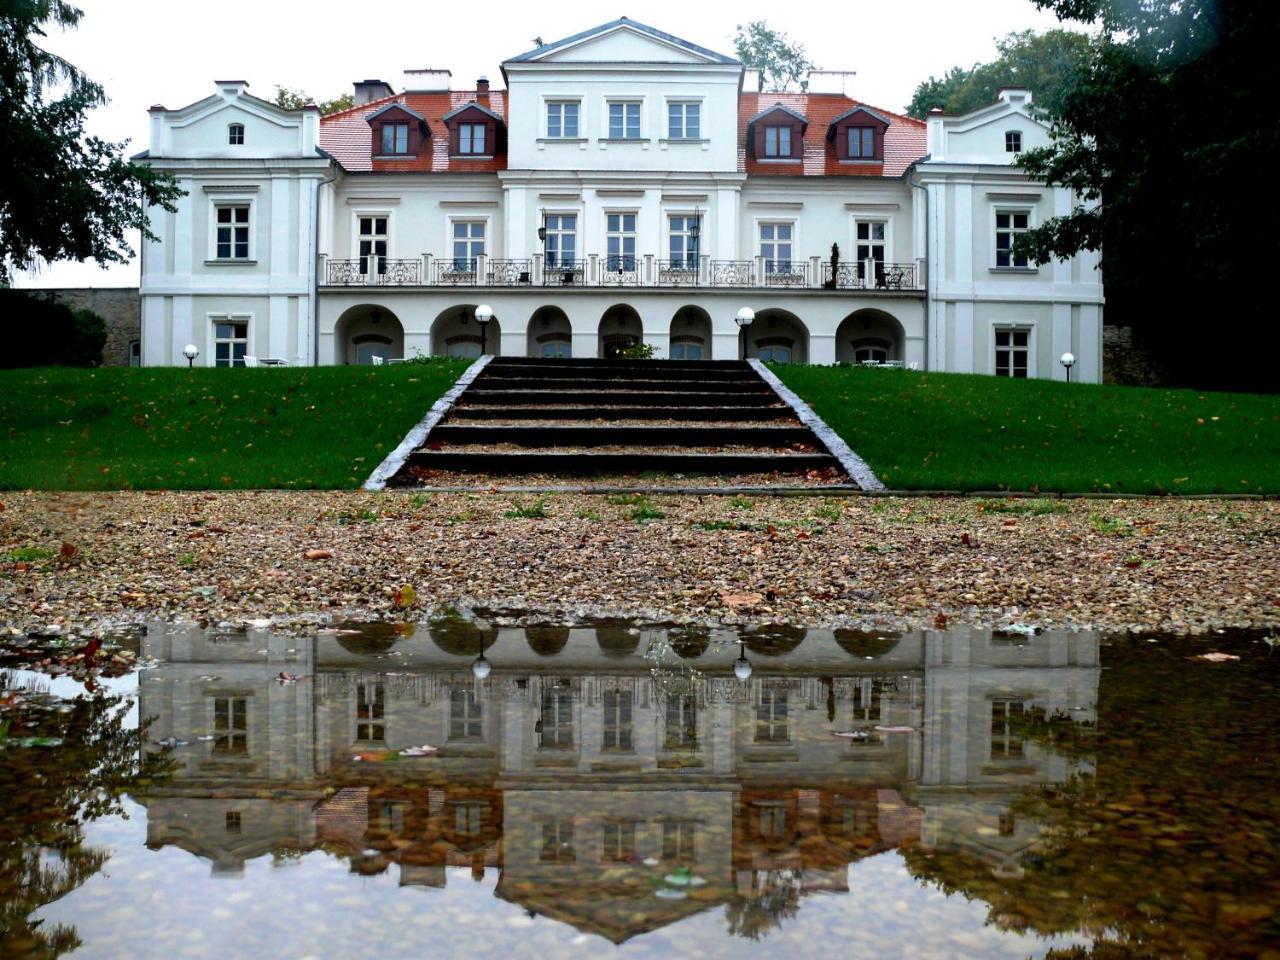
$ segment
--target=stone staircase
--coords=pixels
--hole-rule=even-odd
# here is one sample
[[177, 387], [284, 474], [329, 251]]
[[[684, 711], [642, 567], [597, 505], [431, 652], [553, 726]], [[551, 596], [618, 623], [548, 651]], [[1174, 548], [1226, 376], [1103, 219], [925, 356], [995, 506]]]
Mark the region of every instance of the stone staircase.
[[476, 475], [546, 480], [563, 477], [620, 479], [658, 475], [717, 478], [721, 482], [741, 477], [745, 485], [852, 485], [838, 460], [764, 379], [747, 362], [507, 358], [492, 359], [388, 481], [393, 486], [452, 486]]

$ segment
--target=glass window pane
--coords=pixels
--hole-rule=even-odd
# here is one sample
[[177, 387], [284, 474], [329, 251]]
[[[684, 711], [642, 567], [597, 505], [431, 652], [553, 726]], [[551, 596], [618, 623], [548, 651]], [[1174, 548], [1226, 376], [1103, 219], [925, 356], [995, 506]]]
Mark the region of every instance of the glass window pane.
[[1028, 214], [1024, 213], [1014, 214], [1014, 227], [1017, 229], [1026, 229], [1028, 224]]
[[1009, 220], [1010, 218], [1008, 213], [996, 213], [996, 225], [998, 229], [1007, 229], [1009, 225]]

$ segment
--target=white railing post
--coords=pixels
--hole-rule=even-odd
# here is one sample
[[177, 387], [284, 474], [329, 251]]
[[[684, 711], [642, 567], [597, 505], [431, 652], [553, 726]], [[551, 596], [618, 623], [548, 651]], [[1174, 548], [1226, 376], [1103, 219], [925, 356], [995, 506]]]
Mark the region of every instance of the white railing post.
[[433, 281], [432, 274], [432, 264], [433, 258], [430, 253], [423, 253], [422, 257], [424, 274], [423, 279], [423, 285], [431, 285]]
[[914, 280], [916, 289], [924, 289], [926, 286], [926, 275], [927, 261], [924, 257], [916, 259], [915, 270], [916, 274]]
[[757, 286], [766, 286], [766, 276], [765, 257], [762, 255], [758, 255], [754, 258], [753, 269], [752, 285]]
[[478, 286], [484, 286], [487, 282], [487, 277], [488, 255], [483, 253], [476, 256], [475, 273], [475, 284]]
[[532, 255], [532, 265], [531, 282], [535, 285], [542, 285], [544, 281], [544, 257], [541, 253]]
[[873, 258], [869, 258], [863, 261], [864, 281], [864, 288], [875, 290], [878, 285], [878, 279], [876, 267], [876, 260]]
[[709, 284], [710, 276], [710, 255], [703, 254], [699, 256], [698, 269], [697, 285], [701, 286]]
[[588, 286], [596, 286], [600, 284], [599, 262], [599, 254], [592, 253], [588, 255], [588, 261], [586, 274], [584, 278], [584, 284]]
[[657, 286], [657, 274], [655, 271], [655, 256], [651, 253], [645, 253], [643, 259], [643, 274], [637, 278], [638, 285], [643, 286]]
[[820, 274], [820, 258], [817, 256], [810, 256], [807, 269], [808, 273], [805, 285], [809, 287], [818, 287], [821, 285], [819, 280]]

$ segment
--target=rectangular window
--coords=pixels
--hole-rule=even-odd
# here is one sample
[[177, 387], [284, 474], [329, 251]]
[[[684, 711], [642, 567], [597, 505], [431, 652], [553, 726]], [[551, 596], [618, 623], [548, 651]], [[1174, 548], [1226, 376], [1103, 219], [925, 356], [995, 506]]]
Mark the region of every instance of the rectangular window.
[[995, 375], [1017, 378], [1028, 378], [1029, 361], [1029, 329], [998, 328], [994, 331], [995, 351]]
[[356, 724], [355, 739], [359, 741], [385, 741], [385, 687], [381, 681], [357, 684]]
[[856, 259], [860, 267], [863, 262], [869, 259], [874, 260], [881, 264], [885, 262], [885, 246], [887, 221], [868, 221], [860, 220], [855, 222], [856, 247], [855, 252]]
[[368, 274], [373, 262], [376, 258], [376, 270], [379, 275], [384, 274], [386, 270], [388, 227], [388, 218], [384, 216], [360, 216], [358, 220], [358, 232], [359, 270], [361, 274]]
[[233, 123], [228, 126], [228, 141], [230, 145], [244, 145], [245, 131], [243, 124]]
[[662, 859], [664, 863], [689, 864], [693, 863], [696, 857], [696, 841], [697, 825], [696, 821], [669, 820], [662, 823]]
[[546, 236], [545, 245], [546, 266], [574, 266], [576, 258], [576, 215], [548, 215], [545, 220]]
[[560, 101], [547, 103], [547, 138], [554, 138], [575, 139], [579, 137], [579, 122], [580, 106], [577, 101]]
[[219, 320], [214, 322], [214, 361], [216, 367], [243, 367], [248, 343], [248, 321]]
[[759, 743], [789, 743], [789, 690], [774, 688], [766, 688], [761, 693], [760, 703], [757, 708], [755, 741]]
[[459, 155], [486, 155], [486, 125], [482, 123], [464, 123], [459, 125]]
[[[666, 703], [665, 748], [669, 750], [696, 750], [698, 745], [698, 733], [697, 700], [694, 695], [686, 694], [669, 698]], [[690, 357], [686, 355], [683, 359], [699, 359], [700, 357]]]
[[1023, 753], [1023, 741], [1020, 725], [1025, 716], [1025, 704], [1020, 701], [997, 700], [992, 702], [991, 741], [991, 756], [996, 757], [1021, 757]]
[[574, 825], [572, 820], [549, 821], [542, 824], [542, 840], [540, 860], [544, 862], [572, 862], [576, 860], [574, 845]]
[[787, 833], [787, 811], [785, 806], [781, 803], [762, 802], [755, 805], [756, 821], [756, 836], [762, 839], [773, 840], [785, 839]]
[[450, 692], [450, 711], [449, 740], [479, 740], [482, 736], [482, 707], [478, 700], [474, 689], [464, 688], [452, 688]]
[[874, 159], [874, 129], [869, 127], [851, 127], [847, 129], [848, 143], [848, 155], [850, 159]]
[[225, 832], [229, 835], [237, 835], [241, 834], [242, 826], [241, 813], [237, 811], [227, 811], [224, 818]]
[[1022, 135], [1020, 131], [1010, 131], [1005, 133], [1005, 151], [1009, 153], [1018, 153], [1022, 151]]
[[564, 749], [573, 748], [574, 742], [573, 702], [570, 691], [558, 689], [545, 690], [542, 697], [540, 718], [538, 722], [540, 730], [540, 747], [548, 749]]
[[131, 367], [141, 367], [141, 340], [130, 340], [128, 344], [128, 365]]
[[475, 271], [477, 267], [476, 258], [485, 253], [485, 244], [486, 222], [482, 221], [454, 221], [452, 227], [452, 246], [453, 268], [458, 271]]
[[481, 832], [485, 805], [480, 801], [454, 802], [454, 832], [461, 836], [478, 836]]
[[792, 153], [792, 128], [788, 126], [767, 126], [765, 130], [765, 157], [790, 157]]
[[626, 214], [606, 214], [606, 232], [607, 256], [606, 269], [612, 271], [630, 271], [635, 269], [636, 235], [636, 216], [633, 212]]
[[1000, 267], [1025, 268], [1029, 266], [1027, 257], [1014, 254], [1013, 250], [1015, 238], [1029, 230], [1029, 211], [997, 210], [995, 216], [996, 227], [995, 234], [995, 266]]
[[218, 205], [216, 209], [216, 258], [220, 260], [248, 260], [250, 255], [249, 242], [250, 206], [246, 204]]
[[668, 103], [668, 139], [700, 139], [700, 103], [696, 102]]
[[402, 123], [387, 123], [382, 126], [381, 153], [387, 155], [407, 154], [408, 150], [408, 124]]
[[603, 705], [603, 725], [602, 750], [628, 752], [633, 750], [633, 702], [634, 694], [630, 691], [611, 690], [605, 692], [602, 699]]
[[695, 225], [700, 235], [700, 218], [692, 216], [679, 215], [669, 217], [669, 247], [670, 267], [677, 269], [696, 269], [698, 264], [700, 237], [693, 236]]
[[615, 822], [603, 823], [602, 834], [602, 862], [627, 863], [636, 861], [635, 834], [635, 821]]
[[640, 126], [641, 103], [632, 101], [613, 101], [608, 104], [609, 118], [609, 139], [640, 139]]
[[792, 257], [793, 223], [761, 223], [759, 227], [760, 233], [760, 255], [764, 258], [766, 273], [782, 272], [790, 272]]
[[244, 755], [248, 753], [247, 735], [248, 731], [247, 718], [247, 698], [218, 697], [214, 699], [213, 753], [225, 755]]

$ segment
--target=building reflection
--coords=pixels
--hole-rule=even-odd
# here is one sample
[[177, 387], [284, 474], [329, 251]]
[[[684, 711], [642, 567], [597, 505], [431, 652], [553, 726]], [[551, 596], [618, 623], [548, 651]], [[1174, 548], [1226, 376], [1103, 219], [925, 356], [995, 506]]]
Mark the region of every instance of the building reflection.
[[[157, 750], [170, 750], [176, 765], [172, 778], [140, 798], [147, 808], [150, 846], [178, 845], [229, 876], [260, 856], [286, 857], [321, 848], [342, 855], [360, 875], [396, 871], [400, 884], [443, 888], [453, 868], [498, 872], [496, 894], [525, 909], [618, 942], [722, 903], [733, 931], [752, 937], [794, 912], [808, 893], [848, 890], [851, 863], [893, 849], [960, 850], [980, 858], [999, 876], [1016, 876], [1037, 842], [1037, 825], [1014, 817], [1010, 805], [1028, 786], [1064, 780], [1089, 768], [1055, 753], [1036, 732], [1048, 722], [1093, 724], [1099, 677], [1097, 637], [1085, 633], [1049, 632], [1034, 637], [964, 628], [893, 635], [779, 628], [745, 632], [651, 629], [622, 624], [511, 629], [448, 621], [416, 628], [387, 625], [334, 630], [309, 638], [178, 625], [151, 628], [143, 652], [158, 664], [142, 673], [139, 702]], [[733, 673], [740, 653], [752, 666], [745, 681]]]

